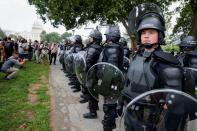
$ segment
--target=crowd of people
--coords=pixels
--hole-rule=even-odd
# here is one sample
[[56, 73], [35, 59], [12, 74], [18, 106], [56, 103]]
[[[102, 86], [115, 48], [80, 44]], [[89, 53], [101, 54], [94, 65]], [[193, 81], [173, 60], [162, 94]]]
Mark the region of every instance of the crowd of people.
[[38, 42], [36, 39], [33, 43], [30, 39], [29, 41], [23, 38], [16, 40], [12, 40], [12, 38], [10, 37], [6, 37], [2, 40], [0, 40], [0, 66], [1, 72], [5, 73], [6, 74], [4, 78], [5, 80], [9, 80], [12, 79], [19, 69], [19, 67], [23, 67], [24, 64], [26, 60], [30, 61], [35, 60], [36, 63], [52, 64], [56, 64], [56, 58], [59, 50], [58, 45], [57, 43], [50, 43]]

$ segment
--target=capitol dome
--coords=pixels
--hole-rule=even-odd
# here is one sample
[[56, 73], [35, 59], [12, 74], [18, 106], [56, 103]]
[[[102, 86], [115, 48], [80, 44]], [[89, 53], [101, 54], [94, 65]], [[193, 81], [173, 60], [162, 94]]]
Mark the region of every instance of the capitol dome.
[[42, 26], [42, 22], [41, 21], [37, 19], [38, 20], [35, 20], [32, 26], [32, 30], [37, 29], [43, 30]]
[[31, 30], [32, 38], [30, 39], [34, 40], [36, 40], [40, 41], [40, 35], [43, 30], [42, 24], [41, 20], [37, 18], [34, 22], [32, 26], [32, 32]]
[[41, 41], [41, 37], [40, 36], [43, 30], [43, 26], [42, 21], [38, 18], [37, 18], [32, 25], [32, 29], [31, 32], [23, 31], [25, 32], [20, 32], [19, 35], [28, 40], [31, 39], [33, 41], [38, 40], [36, 41]]

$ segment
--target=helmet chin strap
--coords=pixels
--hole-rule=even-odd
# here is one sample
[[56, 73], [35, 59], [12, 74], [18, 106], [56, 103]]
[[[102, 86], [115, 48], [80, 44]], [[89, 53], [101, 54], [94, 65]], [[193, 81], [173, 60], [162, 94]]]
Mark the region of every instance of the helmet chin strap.
[[149, 43], [146, 43], [142, 44], [143, 47], [147, 49], [149, 49], [154, 48], [152, 47], [158, 44], [159, 43], [151, 43], [153, 44]]

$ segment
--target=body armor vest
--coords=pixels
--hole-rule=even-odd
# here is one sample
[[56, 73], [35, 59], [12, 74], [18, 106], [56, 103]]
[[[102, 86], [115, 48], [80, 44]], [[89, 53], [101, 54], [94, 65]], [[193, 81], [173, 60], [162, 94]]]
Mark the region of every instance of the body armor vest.
[[114, 65], [120, 69], [123, 70], [123, 60], [124, 54], [123, 49], [120, 45], [113, 43], [112, 44], [105, 46], [103, 52], [102, 57], [103, 57], [101, 61], [103, 62], [107, 62]]
[[89, 46], [89, 48], [88, 46], [86, 50], [87, 52], [86, 59], [87, 69], [88, 69], [93, 65], [97, 63], [99, 56], [102, 50], [102, 46], [101, 46], [98, 44], [93, 44]]
[[197, 52], [195, 51], [196, 52], [188, 53], [183, 53], [178, 56], [178, 58], [182, 66], [185, 67], [197, 68]]
[[128, 69], [128, 73], [127, 77], [128, 79], [126, 83], [127, 83], [126, 87], [130, 87], [130, 93], [133, 93], [129, 96], [135, 97], [140, 94], [150, 90], [154, 88], [156, 80], [155, 74], [153, 72], [152, 67], [151, 69], [153, 62], [153, 58], [151, 58], [151, 52], [150, 54], [146, 52], [144, 52], [143, 56], [137, 55], [135, 57], [132, 63], [130, 64], [130, 68]]
[[[184, 70], [184, 78], [185, 76], [184, 83], [184, 91], [190, 94], [191, 95], [196, 97], [195, 94], [195, 87], [197, 83], [197, 78], [196, 71], [186, 70], [188, 69]], [[195, 50], [194, 52], [186, 54], [185, 55], [184, 59], [183, 60], [184, 65], [182, 66], [187, 67], [188, 67], [197, 69], [197, 53]]]
[[197, 70], [197, 56], [191, 56], [189, 60], [188, 59], [188, 63], [189, 67], [196, 68]]

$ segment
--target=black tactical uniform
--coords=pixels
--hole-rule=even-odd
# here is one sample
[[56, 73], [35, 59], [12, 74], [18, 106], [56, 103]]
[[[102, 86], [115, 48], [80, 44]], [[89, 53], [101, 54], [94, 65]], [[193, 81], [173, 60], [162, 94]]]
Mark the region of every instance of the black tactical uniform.
[[70, 50], [71, 50], [71, 53], [77, 53], [83, 49], [82, 39], [80, 35], [75, 35], [74, 38], [74, 42]]
[[197, 62], [196, 58], [197, 60], [196, 53], [197, 51], [195, 51], [196, 45], [196, 41], [194, 37], [192, 36], [188, 36], [184, 38], [183, 38], [181, 42], [180, 47], [182, 53], [180, 54], [179, 54], [178, 58], [182, 65], [182, 66], [187, 67], [197, 68]]
[[119, 44], [122, 45], [124, 53], [124, 57], [123, 64], [124, 69], [123, 72], [125, 76], [126, 74], [129, 66], [130, 60], [130, 51], [127, 45], [127, 40], [123, 37], [121, 37], [119, 41]]
[[[139, 53], [135, 55], [130, 66], [128, 70], [126, 81], [125, 88], [122, 92], [123, 98], [124, 103], [127, 103], [140, 94], [154, 89], [166, 88], [170, 88], [178, 90], [182, 90], [182, 80], [183, 76], [182, 73], [182, 69], [179, 64], [179, 62], [172, 54], [163, 52], [160, 47], [161, 44], [163, 44], [165, 26], [163, 17], [160, 13], [153, 12], [143, 14], [139, 19], [135, 21], [137, 23], [131, 23], [136, 25], [137, 39], [138, 44], [142, 45], [144, 49]], [[147, 131], [152, 131], [156, 130], [154, 126], [150, 125], [146, 125], [146, 127], [138, 120], [137, 120], [130, 111], [125, 117], [125, 123], [126, 131], [142, 131], [146, 128]], [[141, 43], [141, 33], [146, 29], [153, 29], [157, 31], [159, 39], [158, 38], [158, 43], [146, 43], [148, 44]], [[170, 119], [172, 120], [171, 124], [165, 124], [168, 125], [173, 125], [180, 120], [172, 117], [168, 117], [170, 118], [166, 118], [167, 123]], [[180, 109], [177, 107], [178, 110], [171, 110], [171, 112], [168, 112], [167, 115], [173, 115], [177, 112], [181, 111], [183, 106], [180, 103]], [[138, 110], [139, 114], [143, 115], [142, 110], [143, 112], [143, 106], [140, 106], [140, 109]], [[155, 48], [152, 52], [147, 49]], [[177, 117], [181, 117], [178, 114]]]
[[65, 72], [67, 77], [69, 76], [68, 71], [66, 69], [65, 65], [65, 61], [64, 60], [67, 55], [68, 55], [68, 51], [70, 50], [72, 46], [70, 38], [68, 38], [65, 45], [65, 51], [64, 51], [62, 64], [64, 72]]
[[121, 37], [119, 41], [120, 45], [122, 45], [124, 52], [124, 56], [128, 58], [129, 58], [130, 54], [129, 48], [128, 48], [126, 39], [123, 37]]
[[[109, 27], [105, 34], [106, 36], [106, 40], [107, 44], [105, 45], [103, 50], [100, 56], [99, 61], [104, 62], [106, 62], [114, 65], [120, 69], [121, 70], [123, 70], [123, 60], [124, 54], [123, 47], [119, 44], [120, 34], [119, 28], [116, 26], [109, 26]], [[103, 107], [104, 115], [104, 119], [102, 122], [104, 131], [110, 131], [115, 128], [116, 128], [116, 125], [115, 120], [117, 116], [116, 109], [117, 105], [116, 103], [112, 104], [111, 105], [109, 101], [104, 98], [105, 100]]]
[[[74, 40], [70, 49], [70, 54], [73, 53], [77, 53], [82, 50], [83, 50], [83, 48], [82, 39], [80, 35], [75, 35], [73, 38]], [[70, 88], [74, 89], [73, 92], [79, 92], [81, 90], [79, 81], [78, 80], [75, 74], [72, 74], [69, 76], [70, 80], [69, 78], [70, 82], [69, 85], [75, 85]]]
[[[97, 30], [93, 30], [92, 32], [91, 30], [89, 37], [93, 40], [89, 43], [87, 48], [86, 49], [87, 54], [86, 55], [86, 66], [87, 66], [86, 68], [87, 72], [90, 68], [90, 67], [97, 63], [99, 56], [102, 50], [102, 46], [100, 45], [102, 41], [102, 34]], [[84, 88], [82, 88], [83, 98], [81, 102], [87, 101], [88, 99], [89, 103], [89, 108], [90, 112], [88, 113], [86, 113], [82, 116], [85, 118], [97, 118], [97, 114], [96, 111], [98, 108], [98, 101], [93, 98], [90, 94], [86, 87], [84, 85]]]
[[62, 65], [62, 69], [61, 70], [66, 73], [65, 65], [64, 61], [64, 57], [65, 51], [69, 50], [67, 49], [69, 46], [69, 44], [68, 39], [65, 39], [63, 47], [63, 55], [62, 53], [59, 59], [59, 60]]
[[[178, 58], [182, 65], [184, 69], [184, 78], [185, 76], [184, 83], [184, 87], [183, 91], [195, 97], [197, 97], [197, 96], [195, 93], [196, 90], [195, 89], [197, 85], [197, 73], [196, 71], [192, 71], [192, 69], [197, 69], [197, 51], [195, 51], [196, 45], [196, 41], [194, 37], [192, 36], [187, 36], [181, 40], [180, 48], [182, 52], [183, 53], [179, 54]], [[196, 119], [196, 115], [192, 113], [197, 111], [197, 107], [194, 107], [192, 106], [196, 104], [192, 102], [189, 102], [185, 101], [185, 108], [186, 112], [184, 116], [185, 116], [185, 119], [182, 120], [183, 125], [182, 126], [184, 127], [186, 120], [189, 114], [190, 121]], [[191, 70], [189, 69], [186, 68], [191, 68]], [[191, 108], [192, 107], [194, 108]]]

